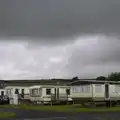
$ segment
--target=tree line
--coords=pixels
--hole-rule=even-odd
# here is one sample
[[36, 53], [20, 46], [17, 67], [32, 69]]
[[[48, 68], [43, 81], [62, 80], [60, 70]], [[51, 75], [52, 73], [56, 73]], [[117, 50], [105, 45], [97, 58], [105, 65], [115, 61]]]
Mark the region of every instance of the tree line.
[[[102, 80], [115, 81], [120, 81], [120, 72], [114, 72], [110, 73], [107, 77], [103, 76], [99, 76], [95, 79], [98, 80]], [[76, 80], [80, 79], [76, 76], [77, 77], [73, 77], [72, 79], [73, 81]]]

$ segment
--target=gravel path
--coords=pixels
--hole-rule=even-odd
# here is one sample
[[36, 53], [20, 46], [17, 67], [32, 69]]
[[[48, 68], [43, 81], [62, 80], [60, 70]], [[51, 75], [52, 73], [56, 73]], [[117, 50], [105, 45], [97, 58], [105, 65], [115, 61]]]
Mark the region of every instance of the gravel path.
[[14, 108], [0, 108], [0, 112], [15, 112], [17, 114], [17, 118], [13, 119], [14, 118], [10, 119], [0, 119], [1, 120], [116, 120], [114, 119], [118, 120], [120, 117], [120, 112], [108, 113], [73, 113], [69, 114], [71, 113], [54, 112], [39, 111], [31, 110], [25, 110]]

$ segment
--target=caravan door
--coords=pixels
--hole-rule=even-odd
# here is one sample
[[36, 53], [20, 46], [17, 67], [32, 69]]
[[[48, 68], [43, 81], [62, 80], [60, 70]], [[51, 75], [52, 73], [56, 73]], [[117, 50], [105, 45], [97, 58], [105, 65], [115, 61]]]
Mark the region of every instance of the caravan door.
[[59, 100], [59, 88], [55, 88], [55, 96], [56, 100]]
[[105, 84], [105, 98], [106, 100], [110, 98], [109, 93], [109, 84], [107, 84], [109, 83]]

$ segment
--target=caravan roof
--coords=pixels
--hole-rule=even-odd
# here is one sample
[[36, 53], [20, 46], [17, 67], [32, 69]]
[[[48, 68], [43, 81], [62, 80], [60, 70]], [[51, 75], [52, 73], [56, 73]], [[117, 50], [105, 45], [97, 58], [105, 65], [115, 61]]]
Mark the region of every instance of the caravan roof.
[[72, 82], [71, 81], [69, 85], [73, 85], [84, 84], [106, 84], [104, 83], [113, 84], [120, 84], [120, 81], [112, 81], [98, 80], [85, 80], [79, 79], [81, 80], [77, 80]]

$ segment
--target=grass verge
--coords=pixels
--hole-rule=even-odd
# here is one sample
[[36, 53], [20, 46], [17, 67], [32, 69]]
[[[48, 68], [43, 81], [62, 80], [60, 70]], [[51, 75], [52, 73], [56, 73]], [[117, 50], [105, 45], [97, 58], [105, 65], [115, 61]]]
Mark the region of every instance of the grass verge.
[[16, 116], [16, 114], [11, 112], [12, 113], [8, 112], [1, 112], [0, 114], [0, 118], [15, 118]]
[[15, 107], [24, 109], [29, 110], [37, 110], [46, 111], [50, 111], [65, 112], [120, 112], [120, 107], [116, 107], [106, 108], [83, 108], [79, 105], [60, 105], [56, 106], [58, 105], [54, 106], [41, 106], [27, 105], [6, 105], [2, 107], [11, 107], [15, 108]]

